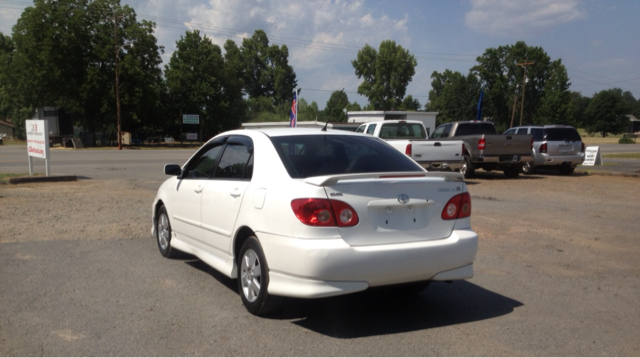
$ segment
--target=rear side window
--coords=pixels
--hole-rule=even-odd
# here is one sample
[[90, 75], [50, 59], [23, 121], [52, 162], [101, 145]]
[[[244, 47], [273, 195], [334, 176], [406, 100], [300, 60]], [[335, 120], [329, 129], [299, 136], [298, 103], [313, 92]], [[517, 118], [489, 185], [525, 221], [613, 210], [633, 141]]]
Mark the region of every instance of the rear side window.
[[377, 124], [371, 124], [367, 129], [366, 133], [369, 134], [373, 135], [374, 132], [376, 128]]
[[301, 178], [337, 174], [383, 172], [408, 171], [423, 172], [423, 169], [405, 155], [378, 139], [356, 136], [321, 135], [307, 135], [303, 136], [294, 136], [272, 137], [271, 140], [291, 178]]
[[531, 131], [532, 136], [534, 141], [538, 142], [543, 140], [543, 129], [541, 128], [532, 128]]
[[524, 135], [528, 134], [528, 129], [526, 128], [522, 128], [518, 129], [516, 134], [520, 135]]
[[544, 130], [545, 136], [546, 141], [581, 141], [581, 138], [578, 132], [573, 128], [545, 128]]
[[363, 133], [365, 129], [366, 125], [362, 125], [358, 127], [355, 132], [358, 133]]

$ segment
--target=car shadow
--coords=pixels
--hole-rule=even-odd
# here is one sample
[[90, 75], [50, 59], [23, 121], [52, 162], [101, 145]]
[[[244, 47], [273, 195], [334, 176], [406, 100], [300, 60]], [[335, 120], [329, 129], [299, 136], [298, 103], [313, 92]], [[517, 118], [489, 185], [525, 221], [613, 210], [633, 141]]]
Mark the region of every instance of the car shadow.
[[546, 179], [545, 177], [536, 175], [525, 175], [521, 174], [515, 178], [509, 178], [505, 177], [503, 173], [498, 171], [493, 171], [489, 172], [483, 171], [476, 171], [473, 177], [465, 179], [465, 184], [470, 185], [476, 185], [481, 183], [478, 181], [474, 181], [474, 179], [489, 180], [502, 180], [506, 181], [513, 180], [535, 180]]
[[[524, 305], [518, 301], [483, 288], [468, 281], [456, 281], [452, 283], [435, 282], [419, 294], [403, 294], [392, 288], [371, 289], [366, 291], [348, 295], [327, 298], [309, 299], [282, 298], [281, 308], [264, 318], [278, 320], [287, 320], [298, 326], [330, 337], [347, 339], [401, 333], [454, 325], [494, 318], [511, 313], [515, 308]], [[234, 293], [238, 294], [236, 279], [230, 279], [196, 258], [184, 262], [189, 265], [210, 275]]]

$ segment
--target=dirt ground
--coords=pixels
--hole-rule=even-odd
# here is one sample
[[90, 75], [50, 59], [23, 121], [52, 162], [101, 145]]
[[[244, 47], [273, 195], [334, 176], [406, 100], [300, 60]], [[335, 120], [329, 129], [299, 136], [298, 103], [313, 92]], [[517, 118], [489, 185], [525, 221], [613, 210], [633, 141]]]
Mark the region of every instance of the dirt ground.
[[[194, 355], [235, 355], [243, 344], [240, 332], [250, 326], [261, 332], [262, 341], [275, 342], [267, 355], [366, 355], [615, 356], [640, 356], [637, 334], [640, 330], [640, 266], [637, 261], [640, 256], [640, 178], [597, 175], [530, 175], [508, 180], [500, 173], [482, 173], [466, 182], [472, 197], [472, 225], [480, 240], [473, 279], [458, 284], [435, 283], [404, 311], [402, 307], [367, 306], [359, 311], [344, 300], [302, 302], [304, 321], [293, 313], [284, 313], [285, 319], [254, 319], [241, 308], [237, 294], [209, 276], [207, 269], [195, 270], [191, 266], [164, 261], [156, 251], [150, 233], [150, 212], [156, 183], [127, 180], [82, 180], [75, 182], [0, 186], [0, 253], [13, 266], [0, 266], [0, 282], [14, 286], [13, 276], [37, 277], [52, 272], [41, 284], [57, 295], [32, 299], [46, 308], [39, 312], [33, 304], [22, 307], [21, 299], [6, 291], [0, 295], [8, 304], [0, 310], [0, 324], [15, 331], [19, 336], [0, 331], [0, 352], [10, 355], [79, 355], [108, 355], [110, 347], [117, 347], [121, 355], [147, 355], [160, 346], [159, 355], [192, 355], [183, 350], [159, 342], [151, 327], [168, 327], [163, 315], [128, 321], [120, 311], [139, 315], [154, 296], [168, 295], [144, 275], [154, 275], [171, 266], [175, 270], [168, 276], [180, 283], [167, 300], [186, 300], [182, 307], [164, 307], [178, 323], [165, 333], [175, 340], [192, 336]], [[72, 305], [68, 295], [81, 302], [92, 301], [66, 293], [104, 279], [103, 269], [110, 272], [133, 271], [136, 275], [118, 274], [101, 285], [116, 296], [118, 304], [99, 306], [88, 304]], [[67, 281], [61, 294], [55, 272], [65, 272], [89, 255], [98, 263], [84, 263], [89, 280]], [[339, 312], [356, 312], [364, 317], [374, 308], [378, 317], [362, 324], [345, 316], [328, 318], [315, 310], [328, 304]], [[84, 334], [71, 342], [53, 339], [51, 333], [64, 328]], [[64, 250], [57, 262], [41, 257], [38, 274], [28, 272], [39, 254]], [[94, 246], [104, 250], [122, 250], [118, 244], [138, 250], [103, 258]], [[34, 335], [46, 335], [50, 345], [42, 351]], [[42, 286], [26, 284], [22, 290], [32, 297]], [[229, 340], [208, 341], [218, 327]], [[74, 241], [95, 243], [72, 253]], [[243, 355], [260, 355], [266, 352], [247, 347]], [[51, 305], [68, 307], [68, 311], [58, 313]], [[110, 322], [120, 316], [113, 329], [100, 322]], [[92, 300], [103, 300], [105, 296], [87, 294]], [[128, 339], [134, 331], [140, 341]], [[336, 339], [340, 334], [354, 338]], [[67, 318], [66, 326], [57, 323]], [[297, 350], [304, 341], [304, 351]]]

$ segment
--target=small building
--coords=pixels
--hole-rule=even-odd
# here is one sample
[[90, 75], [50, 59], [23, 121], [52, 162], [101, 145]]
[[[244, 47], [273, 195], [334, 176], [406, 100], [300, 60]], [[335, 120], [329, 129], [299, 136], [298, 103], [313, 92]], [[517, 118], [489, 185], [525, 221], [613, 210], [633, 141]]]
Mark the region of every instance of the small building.
[[640, 119], [637, 119], [635, 116], [631, 115], [627, 115], [628, 119], [629, 117], [629, 122], [628, 126], [627, 133], [632, 134], [640, 134]]
[[15, 126], [10, 123], [6, 121], [0, 120], [0, 138], [14, 139], [14, 134]]
[[367, 122], [374, 122], [388, 120], [415, 120], [423, 123], [429, 134], [430, 134], [435, 130], [436, 124], [436, 117], [439, 112], [402, 111], [349, 111], [347, 114], [347, 123], [357, 123], [359, 124]]

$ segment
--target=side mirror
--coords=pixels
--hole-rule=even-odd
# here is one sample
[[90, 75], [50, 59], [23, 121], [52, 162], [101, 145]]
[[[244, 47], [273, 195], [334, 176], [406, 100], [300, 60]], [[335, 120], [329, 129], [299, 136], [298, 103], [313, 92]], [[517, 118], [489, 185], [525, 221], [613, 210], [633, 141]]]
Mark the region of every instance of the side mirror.
[[168, 164], [164, 166], [164, 172], [166, 175], [177, 176], [181, 176], [182, 174], [182, 169], [179, 165], [175, 164]]

